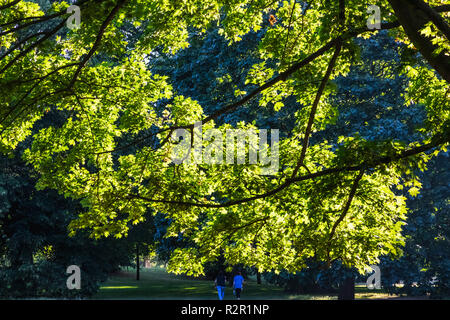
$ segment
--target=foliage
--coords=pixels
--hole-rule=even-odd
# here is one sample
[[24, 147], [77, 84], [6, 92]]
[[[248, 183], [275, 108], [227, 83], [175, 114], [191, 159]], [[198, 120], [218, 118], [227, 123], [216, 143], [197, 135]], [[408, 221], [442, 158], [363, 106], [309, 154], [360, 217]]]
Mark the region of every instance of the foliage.
[[[381, 265], [383, 285], [392, 292], [419, 295], [431, 294], [433, 298], [448, 296], [450, 291], [449, 267], [450, 269], [449, 234], [450, 230], [449, 211], [450, 178], [449, 173], [449, 152], [435, 158], [430, 165], [431, 169], [424, 174], [420, 174], [422, 189], [418, 196], [408, 201], [411, 212], [408, 218], [408, 223], [405, 227], [404, 233], [406, 238], [406, 242], [403, 256], [397, 261], [391, 261], [383, 258]], [[403, 286], [399, 287], [394, 285], [403, 282]]]
[[[397, 3], [411, 4], [405, 0], [379, 1], [386, 22], [382, 28], [389, 29], [398, 40], [415, 44], [435, 69], [410, 63], [403, 66], [408, 82], [407, 98], [425, 104], [427, 114], [419, 136], [406, 143], [392, 136], [372, 141], [359, 133], [338, 138], [316, 139], [316, 135], [336, 121], [338, 106], [331, 103], [337, 77], [348, 73], [351, 66], [359, 62], [357, 37], [378, 32], [366, 28], [368, 0], [298, 2], [294, 1], [185, 1], [109, 0], [100, 2], [86, 0], [78, 2], [82, 11], [82, 24], [78, 30], [65, 30], [67, 2], [0, 2], [1, 47], [0, 56], [0, 150], [8, 154], [31, 133], [34, 123], [50, 110], [58, 110], [65, 118], [62, 124], [46, 126], [33, 136], [32, 145], [22, 155], [39, 174], [37, 189], [54, 189], [63, 195], [80, 201], [84, 207], [70, 226], [73, 235], [85, 229], [95, 238], [127, 236], [132, 225], [144, 222], [148, 212], [165, 214], [171, 222], [166, 235], [176, 237], [181, 234], [198, 246], [176, 249], [171, 257], [169, 271], [202, 274], [204, 264], [223, 255], [227, 263], [257, 266], [259, 270], [298, 271], [313, 257], [328, 264], [338, 260], [363, 272], [367, 265], [377, 263], [381, 255], [398, 254], [404, 241], [401, 231], [407, 212], [405, 197], [394, 192], [394, 187], [404, 185], [413, 195], [419, 191], [414, 173], [436, 154], [448, 145], [450, 132], [446, 43], [438, 32], [415, 39], [420, 30], [397, 28], [408, 23], [408, 13], [398, 9]], [[270, 107], [281, 112], [290, 97], [298, 103], [291, 113], [296, 125], [280, 141], [280, 172], [270, 176], [262, 175], [258, 165], [227, 165], [173, 164], [169, 160], [176, 143], [169, 138], [176, 128], [193, 129], [194, 122], [203, 120], [203, 131], [213, 127], [223, 132], [233, 126], [220, 117], [241, 109], [252, 97], [258, 102], [254, 112]], [[188, 47], [190, 30], [201, 37], [216, 23], [221, 33], [231, 44], [242, 39], [249, 33], [267, 29], [255, 48], [259, 60], [250, 67], [242, 87], [236, 88], [234, 100], [220, 99], [210, 108], [175, 91], [172, 83], [177, 80], [151, 72], [151, 62], [162, 54], [173, 55]], [[256, 124], [236, 120], [234, 127], [257, 130]], [[425, 54], [440, 48], [439, 60]], [[428, 1], [431, 6], [441, 5], [441, 1]], [[269, 13], [276, 17], [276, 22], [267, 20]]]
[[[117, 270], [120, 266], [132, 265], [135, 241], [144, 242], [146, 237], [154, 237], [148, 223], [142, 224], [131, 232], [129, 239], [104, 239], [97, 241], [88, 238], [85, 232], [69, 238], [67, 228], [69, 223], [82, 208], [76, 202], [65, 199], [52, 190], [44, 191], [36, 191], [35, 186], [36, 180], [34, 171], [17, 157], [13, 158], [0, 157], [0, 280], [2, 284], [0, 288], [0, 297], [7, 298], [65, 297], [69, 298], [90, 296], [96, 293], [101, 283], [106, 280], [109, 274]], [[67, 290], [66, 280], [69, 276], [66, 271], [69, 265], [79, 265], [81, 272], [81, 290]], [[150, 227], [154, 225], [150, 218]], [[55, 124], [55, 117], [50, 121]]]

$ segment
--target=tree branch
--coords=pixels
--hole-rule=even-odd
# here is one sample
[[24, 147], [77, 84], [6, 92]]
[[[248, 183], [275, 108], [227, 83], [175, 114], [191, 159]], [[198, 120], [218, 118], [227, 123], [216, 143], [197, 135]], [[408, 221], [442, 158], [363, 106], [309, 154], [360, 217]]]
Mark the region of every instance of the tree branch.
[[328, 67], [320, 85], [316, 94], [315, 99], [311, 108], [310, 114], [307, 125], [302, 145], [301, 154], [296, 167], [294, 169], [292, 176], [294, 177], [297, 173], [299, 169], [303, 164], [303, 163], [309, 143], [309, 139], [311, 134], [314, 121], [318, 105], [325, 88], [325, 87], [328, 82], [332, 72], [334, 68], [342, 47], [342, 43], [339, 41], [336, 45], [335, 51], [329, 63]]
[[421, 0], [412, 0], [416, 5], [418, 7], [425, 12], [438, 29], [446, 36], [447, 40], [449, 40], [450, 42], [450, 28], [449, 26], [443, 18], [431, 7], [428, 4]]
[[353, 184], [344, 208], [342, 212], [338, 218], [333, 225], [331, 230], [329, 236], [328, 242], [331, 243], [333, 237], [339, 224], [343, 221], [349, 210], [357, 189], [359, 183], [364, 174], [364, 170], [360, 171]]
[[[336, 62], [342, 48], [342, 41], [338, 41], [336, 45], [335, 51], [328, 65], [327, 69], [319, 87], [316, 94], [315, 99], [311, 108], [310, 114], [307, 125], [302, 145], [301, 154], [296, 166], [293, 171], [292, 177], [296, 176], [299, 169], [303, 164], [306, 153], [309, 143], [310, 136], [312, 132], [312, 128], [314, 121], [318, 105], [327, 83], [335, 66]], [[345, 0], [339, 0], [339, 14], [338, 18], [340, 31], [344, 29], [345, 23]]]
[[57, 33], [66, 23], [67, 22], [63, 21], [54, 28], [53, 29], [46, 32], [45, 31], [45, 36], [44, 36], [34, 43], [29, 46], [28, 48], [21, 52], [10, 61], [0, 70], [0, 74], [2, 74], [18, 60], [22, 57], [29, 53], [32, 49], [36, 47], [48, 39], [53, 35]]
[[111, 23], [115, 16], [127, 1], [128, 0], [120, 0], [117, 4], [112, 10], [108, 16], [102, 24], [98, 33], [95, 41], [92, 47], [85, 57], [80, 61], [79, 66], [75, 72], [71, 81], [68, 86], [69, 89], [72, 88], [77, 78], [84, 67], [88, 61], [93, 55], [100, 45], [103, 36], [109, 24]]
[[0, 10], [8, 9], [9, 8], [19, 3], [22, 0], [15, 0], [2, 6], [0, 6]]
[[366, 170], [375, 168], [380, 165], [390, 163], [428, 151], [440, 145], [445, 144], [450, 142], [450, 137], [446, 136], [444, 137], [437, 137], [431, 142], [424, 145], [400, 152], [396, 155], [380, 157], [376, 159], [362, 163], [358, 165], [326, 169], [311, 174], [289, 178], [283, 183], [276, 188], [265, 193], [250, 197], [218, 204], [171, 200], [159, 199], [154, 199], [138, 195], [139, 194], [131, 194], [126, 197], [127, 199], [131, 198], [144, 200], [149, 202], [199, 207], [210, 208], [219, 208], [228, 207], [261, 199], [274, 195], [290, 186], [291, 184], [312, 179], [319, 177], [342, 172], [360, 171], [362, 172]]
[[431, 20], [428, 12], [416, 4], [416, 1], [402, 0], [388, 0], [394, 10], [395, 14], [408, 37], [414, 45], [428, 62], [444, 80], [450, 83], [450, 56], [447, 55], [447, 52], [442, 52], [437, 56], [434, 51], [440, 47], [434, 44], [433, 40], [421, 34], [420, 32], [424, 27]]

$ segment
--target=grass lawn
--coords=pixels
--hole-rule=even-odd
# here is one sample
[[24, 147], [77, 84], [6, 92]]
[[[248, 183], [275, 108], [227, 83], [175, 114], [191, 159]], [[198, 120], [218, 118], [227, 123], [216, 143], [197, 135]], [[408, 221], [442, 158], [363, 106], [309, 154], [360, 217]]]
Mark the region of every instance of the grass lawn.
[[[103, 285], [93, 299], [192, 299], [217, 300], [217, 294], [212, 281], [196, 280], [186, 279], [182, 277], [167, 273], [165, 269], [160, 267], [156, 267], [149, 269], [141, 269], [140, 278], [139, 282], [135, 278], [135, 272], [125, 270], [112, 276]], [[259, 286], [254, 279], [250, 278], [245, 284], [242, 294], [242, 299], [265, 299], [310, 300], [320, 300], [337, 299], [337, 296], [311, 295], [293, 295], [284, 292], [282, 288], [268, 284], [264, 282]], [[377, 299], [396, 298], [396, 296], [389, 296], [384, 292], [380, 290], [373, 291], [361, 286], [356, 286], [356, 299]], [[225, 300], [234, 299], [231, 288], [227, 287], [225, 293]]]

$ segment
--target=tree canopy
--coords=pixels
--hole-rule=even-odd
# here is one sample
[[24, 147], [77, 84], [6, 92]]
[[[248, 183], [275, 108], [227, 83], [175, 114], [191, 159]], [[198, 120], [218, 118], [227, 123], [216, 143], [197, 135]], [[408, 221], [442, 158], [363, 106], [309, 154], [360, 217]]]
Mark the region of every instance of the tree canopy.
[[[390, 36], [405, 47], [398, 72], [407, 78], [403, 109], [423, 104], [427, 115], [415, 128], [414, 140], [404, 141], [393, 134], [373, 139], [355, 132], [337, 136], [326, 130], [334, 123], [346, 102], [333, 103], [332, 96], [337, 87], [336, 78], [347, 74], [361, 58], [358, 37], [368, 38], [379, 31], [367, 27], [369, 0], [261, 1], [203, 1], [133, 0], [105, 1], [81, 0], [75, 3], [81, 10], [81, 26], [70, 31], [66, 26], [68, 2], [1, 0], [0, 5], [0, 150], [9, 155], [49, 113], [57, 113], [65, 120], [39, 129], [23, 157], [39, 174], [37, 187], [55, 189], [64, 196], [79, 200], [85, 208], [70, 225], [73, 234], [80, 229], [88, 229], [93, 237], [126, 236], [131, 225], [143, 222], [146, 212], [162, 213], [172, 220], [166, 236], [183, 236], [195, 242], [197, 246], [176, 250], [169, 261], [173, 272], [203, 273], [203, 264], [223, 256], [228, 263], [256, 266], [261, 270], [300, 270], [310, 257], [328, 263], [339, 260], [362, 271], [367, 265], [376, 263], [381, 254], [397, 254], [404, 241], [401, 231], [407, 212], [405, 198], [394, 191], [405, 186], [413, 196], [419, 192], [420, 186], [417, 170], [425, 170], [427, 162], [447, 147], [450, 140], [449, 99], [450, 64], [448, 14], [450, 7], [445, 1], [399, 0], [378, 1], [382, 16], [381, 30], [389, 30]], [[272, 175], [261, 175], [261, 167], [251, 164], [173, 164], [169, 156], [178, 143], [171, 136], [178, 128], [194, 132], [194, 122], [202, 121], [202, 130], [215, 128], [224, 133], [232, 127], [260, 131], [256, 123], [237, 118], [232, 124], [225, 118], [247, 107], [278, 112], [288, 109], [295, 122], [279, 142], [280, 170]], [[177, 92], [175, 79], [151, 71], [155, 61], [182, 53], [195, 38], [201, 38], [216, 25], [220, 34], [232, 45], [251, 33], [261, 33], [254, 49], [255, 61], [244, 76], [244, 86], [235, 89], [233, 98], [219, 96], [211, 107]], [[375, 66], [386, 81], [393, 78], [392, 66], [380, 64]], [[233, 76], [225, 71], [217, 82]], [[355, 96], [349, 92], [347, 99], [354, 102]], [[204, 148], [214, 143], [203, 139]], [[383, 99], [384, 91], [373, 100]], [[361, 83], [360, 91], [368, 87]]]

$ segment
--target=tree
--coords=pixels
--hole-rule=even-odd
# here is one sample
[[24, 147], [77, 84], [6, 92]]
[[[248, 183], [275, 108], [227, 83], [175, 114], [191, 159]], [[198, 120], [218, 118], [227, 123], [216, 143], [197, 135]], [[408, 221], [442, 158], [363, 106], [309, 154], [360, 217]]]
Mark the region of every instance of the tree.
[[[154, 235], [152, 215], [146, 216], [146, 221], [130, 229], [129, 236], [123, 239], [106, 239], [94, 240], [89, 238], [87, 232], [81, 232], [73, 237], [69, 237], [67, 228], [70, 221], [83, 209], [77, 201], [66, 199], [53, 190], [39, 191], [35, 189], [36, 173], [18, 157], [28, 145], [29, 140], [18, 145], [16, 157], [9, 158], [0, 156], [0, 279], [1, 283], [0, 296], [4, 298], [71, 297], [89, 297], [96, 293], [101, 283], [106, 280], [110, 273], [118, 270], [120, 266], [132, 265], [134, 253], [134, 242], [139, 241], [142, 247], [141, 252], [147, 255], [149, 247], [145, 242], [152, 243]], [[70, 265], [79, 265], [81, 273], [81, 290], [69, 290], [65, 284], [69, 275], [65, 272]], [[50, 112], [37, 126], [46, 127], [49, 123], [57, 125], [59, 118]]]
[[[106, 280], [110, 273], [117, 270], [119, 265], [129, 265], [130, 257], [127, 242], [114, 239], [104, 239], [97, 241], [88, 238], [85, 233], [81, 233], [74, 237], [70, 238], [67, 233], [68, 224], [80, 207], [76, 202], [67, 200], [60, 196], [53, 190], [46, 192], [35, 190], [32, 170], [16, 158], [12, 159], [0, 157], [0, 188], [1, 192], [0, 201], [0, 221], [2, 237], [0, 243], [0, 280], [2, 284], [0, 291], [0, 296], [4, 298], [71, 297], [84, 297], [93, 295], [98, 289], [101, 282]], [[80, 267], [81, 273], [81, 290], [68, 290], [65, 282], [69, 275], [65, 272], [70, 265], [76, 265]]]
[[[399, 72], [402, 67], [402, 61], [407, 60], [412, 62], [411, 52], [405, 46], [398, 43], [388, 35], [385, 30], [367, 39], [358, 39], [361, 61], [352, 65], [348, 74], [336, 79], [337, 91], [331, 98], [331, 103], [339, 110], [335, 123], [315, 135], [318, 142], [331, 137], [335, 141], [341, 136], [353, 136], [358, 135], [369, 141], [376, 142], [394, 137], [404, 143], [410, 143], [421, 136], [416, 130], [423, 122], [426, 116], [422, 106], [413, 104], [406, 107], [404, 99], [402, 95], [407, 87], [407, 78]], [[348, 299], [354, 296], [354, 283], [357, 273], [351, 268], [346, 269], [340, 262], [335, 263], [328, 269], [316, 261], [310, 261], [306, 269], [292, 274], [285, 272], [278, 276], [271, 274], [266, 275], [270, 281], [284, 287], [288, 291], [296, 293], [314, 293], [323, 292], [334, 293], [337, 287], [344, 290], [338, 296]], [[396, 265], [395, 261], [391, 261], [392, 257], [383, 257], [392, 265]], [[404, 195], [402, 191], [396, 190], [395, 194]], [[416, 63], [420, 61], [420, 57], [415, 57]]]
[[[0, 61], [1, 86], [0, 143], [2, 152], [8, 152], [29, 135], [33, 124], [49, 110], [59, 110], [68, 119], [59, 126], [48, 126], [35, 135], [32, 146], [24, 152], [24, 157], [40, 174], [38, 189], [51, 188], [71, 198], [80, 200], [86, 209], [70, 225], [73, 231], [87, 228], [95, 237], [126, 236], [130, 223], [143, 222], [145, 212], [161, 212], [172, 220], [167, 236], [183, 235], [198, 245], [174, 251], [169, 269], [175, 272], [202, 273], [204, 264], [223, 254], [228, 263], [257, 266], [261, 270], [300, 270], [311, 256], [330, 265], [338, 260], [361, 271], [384, 254], [397, 252], [404, 241], [400, 231], [406, 217], [405, 199], [392, 191], [397, 184], [416, 189], [414, 172], [449, 143], [448, 94], [448, 23], [441, 13], [450, 9], [439, 1], [380, 1], [384, 21], [380, 28], [391, 30], [393, 36], [417, 49], [431, 66], [406, 64], [404, 71], [409, 80], [407, 98], [426, 105], [427, 117], [422, 126], [422, 135], [412, 142], [404, 143], [392, 137], [375, 141], [356, 135], [333, 140], [316, 138], [317, 133], [334, 122], [337, 109], [330, 101], [336, 76], [348, 73], [350, 66], [359, 60], [355, 38], [378, 32], [366, 27], [368, 1], [354, 0], [298, 2], [246, 1], [178, 2], [133, 0], [101, 1], [78, 1], [83, 14], [82, 26], [74, 32], [64, 29], [67, 4], [54, 2], [41, 7], [31, 2], [1, 1], [0, 21], [2, 42]], [[240, 109], [252, 99], [258, 99], [258, 108], [281, 108], [293, 96], [300, 105], [294, 114], [296, 123], [290, 134], [280, 141], [280, 172], [269, 176], [261, 175], [258, 165], [173, 165], [169, 156], [177, 143], [170, 138], [176, 129], [194, 130], [194, 123], [203, 120], [203, 130], [214, 127], [223, 132], [232, 127], [220, 119]], [[251, 31], [268, 28], [258, 45], [259, 58], [263, 60], [252, 67], [246, 78], [247, 86], [238, 90], [234, 100], [207, 114], [200, 104], [189, 97], [174, 94], [168, 78], [150, 72], [147, 66], [162, 53], [173, 54], [188, 46], [188, 35], [191, 28], [201, 36], [214, 23], [219, 23], [223, 34], [232, 44]], [[239, 122], [237, 128], [258, 130], [253, 124]], [[412, 18], [417, 13], [421, 16], [417, 21]]]
[[[423, 186], [419, 195], [408, 200], [408, 205], [411, 211], [403, 232], [406, 238], [403, 256], [398, 260], [392, 261], [386, 257], [381, 260], [382, 282], [383, 286], [391, 292], [413, 295], [424, 295], [429, 294], [435, 298], [443, 297], [448, 295], [450, 286], [449, 271], [450, 266], [449, 235], [450, 231], [449, 210], [450, 179], [449, 172], [448, 152], [435, 157], [430, 165], [430, 169], [424, 174], [419, 174]], [[401, 287], [394, 286], [401, 281], [405, 284]]]

